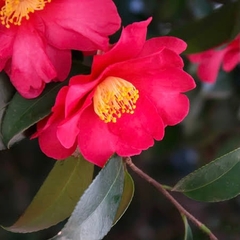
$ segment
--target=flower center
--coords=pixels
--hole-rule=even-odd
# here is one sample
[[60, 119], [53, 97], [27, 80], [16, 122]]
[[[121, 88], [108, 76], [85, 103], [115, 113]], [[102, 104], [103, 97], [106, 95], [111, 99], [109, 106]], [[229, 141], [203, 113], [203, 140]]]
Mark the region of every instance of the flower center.
[[133, 114], [136, 107], [136, 103], [139, 97], [139, 91], [129, 82], [123, 79], [116, 77], [108, 77], [97, 86], [93, 98], [94, 110], [97, 115], [106, 123], [111, 122], [115, 123], [118, 120], [116, 119], [121, 117], [123, 113], [128, 113]]
[[0, 12], [0, 16], [1, 22], [4, 25], [8, 28], [10, 27], [10, 24], [19, 25], [21, 25], [21, 22], [23, 18], [29, 19], [29, 13], [33, 13], [34, 11], [43, 10], [45, 6], [45, 4], [51, 2], [51, 0], [5, 0], [5, 5], [1, 8]]

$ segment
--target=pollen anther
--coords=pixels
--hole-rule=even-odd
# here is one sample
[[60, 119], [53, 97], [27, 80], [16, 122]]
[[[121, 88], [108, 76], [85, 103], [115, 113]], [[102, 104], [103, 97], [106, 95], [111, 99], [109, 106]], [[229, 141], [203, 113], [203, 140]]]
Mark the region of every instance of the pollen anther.
[[27, 21], [30, 18], [29, 13], [32, 13], [36, 11], [43, 10], [47, 2], [48, 3], [52, 1], [50, 0], [5, 0], [5, 5], [1, 8], [0, 13], [0, 18], [2, 25], [4, 25], [8, 28], [10, 28], [10, 24], [19, 25], [21, 25], [22, 20], [24, 17]]
[[106, 123], [112, 122], [116, 123], [117, 119], [121, 117], [125, 113], [133, 114], [136, 108], [136, 104], [139, 97], [139, 92], [133, 84], [121, 78], [115, 77], [108, 77], [98, 85], [95, 90], [93, 98], [94, 111], [100, 118], [102, 120]]

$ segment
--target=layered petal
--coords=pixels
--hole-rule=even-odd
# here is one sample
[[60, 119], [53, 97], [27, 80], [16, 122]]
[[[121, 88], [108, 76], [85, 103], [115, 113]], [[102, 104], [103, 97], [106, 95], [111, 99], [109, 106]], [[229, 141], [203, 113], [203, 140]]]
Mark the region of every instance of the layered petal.
[[[52, 45], [47, 45], [46, 47], [46, 51], [47, 55], [53, 66], [57, 74], [57, 80], [58, 80], [62, 81], [66, 79], [70, 71], [71, 67], [71, 52], [67, 50], [60, 50], [51, 46]], [[53, 80], [55, 80], [54, 78]]]
[[[120, 19], [113, 1], [109, 0], [104, 0], [100, 2], [97, 0], [56, 0], [48, 2], [44, 2], [43, 9], [40, 10], [32, 5], [26, 6], [31, 3], [25, 0], [23, 9], [21, 1], [10, 3], [16, 8], [14, 14], [7, 11], [3, 12], [6, 22], [2, 21], [0, 28], [0, 71], [4, 69], [10, 77], [13, 84], [23, 97], [30, 98], [37, 97], [42, 91], [47, 83], [51, 81], [61, 81], [65, 80], [70, 71], [71, 63], [71, 49], [81, 50], [84, 52], [94, 52], [100, 49], [106, 51], [109, 47], [109, 35], [113, 34], [120, 26]], [[1, 8], [8, 2], [2, 1]]]
[[70, 85], [66, 98], [65, 117], [67, 117], [78, 110], [83, 104], [85, 102], [82, 100], [97, 84], [97, 82], [95, 81], [91, 81], [91, 76], [87, 76], [82, 75], [78, 76], [73, 76], [75, 77], [71, 78]]
[[188, 55], [189, 60], [194, 63], [196, 63], [199, 65], [197, 70], [197, 74], [201, 81], [212, 83], [216, 81], [221, 65], [223, 65], [223, 70], [227, 72], [231, 71], [240, 61], [240, 35], [238, 35], [234, 40], [229, 43], [219, 46], [215, 49], [210, 49], [203, 52], [194, 54]]
[[224, 51], [220, 50], [221, 51], [209, 50], [203, 53], [199, 53], [193, 54], [188, 56], [191, 62], [198, 63], [199, 63], [199, 66], [197, 70], [197, 73], [199, 77], [202, 81], [211, 83], [215, 81], [217, 77], [224, 55]]
[[[117, 120], [117, 123], [110, 123], [109, 126], [110, 131], [119, 137], [120, 141], [124, 143], [130, 147], [130, 152], [132, 148], [144, 150], [148, 148], [154, 144], [154, 139], [159, 140], [163, 139], [164, 131], [164, 125], [161, 117], [158, 113], [156, 108], [152, 104], [145, 95], [140, 93], [140, 94], [134, 114], [123, 114], [122, 117]], [[128, 155], [127, 149], [124, 155]], [[138, 140], [141, 139], [141, 141]]]
[[74, 115], [70, 117], [72, 118], [66, 119], [59, 124], [57, 128], [57, 137], [61, 144], [66, 148], [71, 148], [74, 144], [76, 142], [76, 138], [79, 133], [78, 123], [79, 119], [79, 114], [78, 112]]
[[109, 131], [108, 126], [98, 117], [94, 111], [92, 105], [83, 112], [79, 121], [79, 128], [80, 130], [78, 138], [78, 143], [79, 149], [83, 156], [89, 161], [101, 167], [102, 167], [115, 151], [116, 149], [116, 145], [118, 137], [114, 135]]
[[18, 30], [21, 37], [14, 39], [13, 53], [11, 63], [11, 68], [6, 72], [9, 74], [13, 84], [16, 88], [24, 97], [29, 98], [33, 98], [39, 95], [43, 89], [46, 83], [57, 76], [57, 74], [46, 52], [46, 45], [43, 41], [41, 37], [35, 32], [35, 30], [31, 24], [23, 26]]
[[[172, 51], [168, 50], [163, 50], [163, 57], [160, 53], [153, 55], [147, 56], [143, 58], [136, 59], [127, 61], [124, 63], [115, 64], [112, 68], [109, 68], [108, 75], [114, 75], [120, 77], [124, 79], [129, 80], [139, 89], [146, 92], [144, 93], [148, 95], [156, 90], [156, 92], [166, 91], [168, 90], [178, 92], [183, 92], [191, 90], [195, 87], [195, 83], [192, 77], [185, 72], [181, 69], [182, 61], [178, 59], [179, 57], [172, 56]], [[169, 54], [169, 57], [164, 57], [165, 54]], [[160, 90], [158, 86], [161, 88]], [[131, 69], [131, 71], [128, 70]], [[141, 69], [141, 71], [138, 70]]]
[[138, 83], [138, 89], [142, 91], [155, 106], [163, 121], [165, 125], [174, 125], [179, 123], [185, 118], [188, 113], [189, 109], [189, 102], [188, 98], [184, 95], [179, 93], [183, 92], [188, 91], [194, 88], [195, 84], [191, 76], [187, 74], [187, 73], [180, 69], [168, 68], [152, 78], [147, 87], [145, 89], [142, 81]]
[[189, 100], [183, 93], [194, 88], [195, 84], [191, 76], [184, 72], [182, 59], [179, 55], [186, 47], [184, 42], [176, 38], [166, 37], [145, 41], [147, 26], [151, 19], [143, 22], [133, 24], [123, 29], [119, 42], [115, 44], [105, 52], [94, 57], [91, 74], [76, 76], [71, 79], [68, 87], [61, 91], [52, 112], [57, 118], [58, 126], [54, 125], [55, 137], [65, 150], [74, 147], [77, 138], [78, 147], [82, 155], [90, 162], [102, 167], [114, 153], [124, 157], [139, 154], [153, 145], [155, 140], [163, 140], [165, 127], [179, 123], [187, 115], [189, 108]]
[[66, 148], [62, 145], [57, 136], [57, 129], [59, 124], [61, 120], [61, 118], [58, 119], [58, 121], [55, 121], [51, 123], [51, 127], [48, 128], [44, 131], [42, 131], [38, 138], [39, 138], [39, 144], [41, 149], [46, 155], [55, 159], [61, 160], [66, 158], [70, 156], [75, 151], [77, 146], [76, 141], [71, 148]]
[[236, 67], [240, 62], [240, 41], [239, 44], [239, 49], [234, 49], [230, 51], [229, 51], [224, 55], [223, 62], [223, 69], [227, 72], [228, 72], [234, 69], [234, 67]]
[[[130, 25], [125, 28], [123, 28], [121, 36], [118, 42], [107, 52], [106, 53], [95, 56], [93, 63], [94, 66], [93, 71], [94, 76], [98, 75], [107, 67], [115, 63], [134, 58], [135, 57], [139, 54], [143, 47], [145, 42], [147, 31], [147, 27], [151, 20], [151, 17], [147, 20], [139, 23], [134, 23]], [[138, 34], [135, 33], [138, 32]]]
[[173, 51], [178, 54], [182, 53], [187, 48], [187, 44], [182, 40], [178, 38], [169, 36], [164, 36], [166, 37], [156, 38], [152, 38], [146, 41], [142, 50], [139, 55], [139, 56], [143, 56], [148, 55], [152, 53], [157, 52], [164, 48], [166, 48]]
[[1, 25], [0, 26], [0, 61], [0, 71], [2, 71], [6, 64], [7, 60], [11, 58], [13, 45], [15, 34], [15, 33], [12, 29], [7, 33], [9, 34], [4, 34], [5, 27]]
[[115, 6], [112, 1], [108, 0], [99, 1], [97, 0], [59, 0], [55, 1], [52, 1], [51, 4], [47, 4], [44, 10], [38, 14], [44, 19], [46, 36], [50, 44], [61, 49], [75, 49], [85, 51], [93, 51], [99, 49], [106, 50], [108, 47], [108, 36], [117, 31], [120, 26], [120, 19]]

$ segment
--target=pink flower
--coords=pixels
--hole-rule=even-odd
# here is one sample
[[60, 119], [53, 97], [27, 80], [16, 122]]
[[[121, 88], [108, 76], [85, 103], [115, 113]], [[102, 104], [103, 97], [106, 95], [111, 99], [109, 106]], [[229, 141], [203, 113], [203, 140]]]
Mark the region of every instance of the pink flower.
[[164, 130], [167, 125], [175, 125], [182, 121], [189, 111], [189, 100], [183, 93], [194, 88], [195, 84], [191, 76], [183, 71], [183, 62], [179, 54], [186, 49], [186, 43], [176, 37], [158, 37], [146, 41], [146, 35], [147, 27], [151, 19], [143, 22], [132, 24], [123, 29], [120, 39], [114, 46], [104, 53], [94, 56], [91, 75], [80, 75], [72, 77], [68, 86], [62, 88], [57, 97], [55, 105], [52, 109], [52, 114], [37, 124], [37, 132], [34, 137], [38, 136], [41, 149], [47, 155], [56, 159], [64, 159], [73, 153], [77, 147], [86, 160], [102, 167], [113, 153], [123, 156], [132, 156], [140, 153], [154, 144], [154, 139], [161, 140], [164, 135]]
[[234, 69], [239, 62], [240, 64], [240, 36], [239, 34], [236, 38], [225, 46], [224, 47], [223, 45], [221, 49], [210, 49], [206, 51], [200, 53], [192, 54], [188, 55], [188, 57], [191, 62], [199, 64], [197, 71], [197, 75], [202, 81], [212, 83], [216, 81], [219, 70], [221, 66], [222, 63], [223, 67], [223, 71], [229, 72]]
[[67, 76], [70, 70], [71, 64], [71, 54], [70, 49], [81, 50], [81, 51], [106, 50], [108, 46], [108, 36], [116, 31], [120, 26], [120, 19], [115, 6], [111, 0], [47, 0], [22, 0], [18, 1], [12, 0], [0, 0], [0, 71], [5, 70], [10, 77], [13, 84], [23, 97], [32, 98], [38, 96], [42, 91], [46, 83], [53, 81], [63, 81]]

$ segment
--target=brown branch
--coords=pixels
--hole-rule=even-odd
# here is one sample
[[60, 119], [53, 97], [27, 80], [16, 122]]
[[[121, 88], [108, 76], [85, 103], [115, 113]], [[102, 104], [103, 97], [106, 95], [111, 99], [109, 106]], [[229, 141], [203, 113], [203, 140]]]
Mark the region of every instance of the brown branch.
[[148, 182], [152, 185], [160, 192], [177, 208], [180, 213], [184, 215], [191, 221], [192, 221], [196, 226], [207, 234], [211, 240], [218, 240], [216, 236], [201, 222], [197, 219], [190, 213], [170, 194], [169, 193], [162, 185], [152, 178], [145, 173], [135, 165], [133, 163], [130, 157], [126, 157], [128, 158], [124, 158], [124, 160], [129, 167], [137, 174], [142, 178]]

